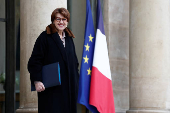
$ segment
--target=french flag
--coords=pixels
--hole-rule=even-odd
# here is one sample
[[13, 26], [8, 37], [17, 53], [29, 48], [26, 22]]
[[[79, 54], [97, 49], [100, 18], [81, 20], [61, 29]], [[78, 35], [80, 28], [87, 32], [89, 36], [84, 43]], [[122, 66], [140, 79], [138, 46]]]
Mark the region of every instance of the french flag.
[[95, 45], [94, 52], [93, 60], [91, 77], [90, 90], [90, 96], [89, 103], [97, 108], [97, 110], [101, 113], [115, 113], [114, 98], [113, 94], [112, 83], [110, 67], [108, 53], [106, 38], [104, 28], [102, 13], [100, 5], [100, 0], [98, 0], [97, 5], [97, 28]]

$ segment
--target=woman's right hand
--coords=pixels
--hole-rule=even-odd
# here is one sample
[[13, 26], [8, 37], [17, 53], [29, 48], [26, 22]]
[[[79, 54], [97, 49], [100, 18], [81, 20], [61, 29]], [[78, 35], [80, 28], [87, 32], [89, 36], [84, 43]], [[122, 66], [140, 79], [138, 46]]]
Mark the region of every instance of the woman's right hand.
[[45, 90], [44, 84], [43, 83], [39, 81], [36, 81], [34, 82], [35, 86], [37, 92], [40, 92]]

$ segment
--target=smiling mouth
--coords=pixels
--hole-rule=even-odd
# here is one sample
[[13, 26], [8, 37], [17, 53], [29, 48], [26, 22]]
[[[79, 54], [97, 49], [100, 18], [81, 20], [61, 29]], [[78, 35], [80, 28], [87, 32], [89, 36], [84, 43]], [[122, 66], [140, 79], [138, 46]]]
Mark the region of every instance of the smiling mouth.
[[59, 24], [59, 26], [63, 27], [64, 25], [63, 24]]

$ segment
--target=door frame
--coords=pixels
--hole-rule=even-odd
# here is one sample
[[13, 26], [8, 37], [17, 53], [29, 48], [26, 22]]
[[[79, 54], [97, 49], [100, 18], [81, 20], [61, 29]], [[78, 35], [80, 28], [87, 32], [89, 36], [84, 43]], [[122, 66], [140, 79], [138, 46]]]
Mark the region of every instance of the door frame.
[[5, 18], [0, 18], [0, 22], [5, 22], [6, 26], [6, 35], [5, 39], [6, 43], [6, 52], [5, 54], [6, 58], [5, 79], [6, 77], [5, 82], [5, 113], [15, 113], [15, 79], [16, 61], [16, 44], [15, 27], [15, 0], [5, 0]]

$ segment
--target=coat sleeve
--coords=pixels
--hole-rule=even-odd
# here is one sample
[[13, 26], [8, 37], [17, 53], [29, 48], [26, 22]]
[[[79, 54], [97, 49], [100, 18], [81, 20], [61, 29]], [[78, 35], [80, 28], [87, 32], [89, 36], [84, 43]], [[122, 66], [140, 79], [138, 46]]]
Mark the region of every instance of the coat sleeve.
[[45, 53], [47, 45], [46, 47], [46, 40], [45, 42], [46, 37], [45, 33], [41, 33], [39, 37], [37, 39], [34, 46], [31, 56], [28, 62], [28, 70], [30, 74], [30, 79], [32, 84], [34, 85], [34, 81], [42, 81], [42, 69]]

